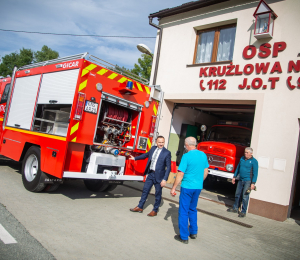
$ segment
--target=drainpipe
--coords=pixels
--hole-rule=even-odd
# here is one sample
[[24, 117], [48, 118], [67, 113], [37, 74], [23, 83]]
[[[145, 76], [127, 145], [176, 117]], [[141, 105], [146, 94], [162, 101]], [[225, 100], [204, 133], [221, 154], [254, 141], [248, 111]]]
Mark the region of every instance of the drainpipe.
[[160, 30], [159, 35], [159, 39], [157, 51], [156, 57], [156, 61], [155, 66], [153, 80], [152, 85], [156, 85], [157, 73], [159, 61], [160, 55], [161, 44], [162, 38], [162, 33], [163, 29], [157, 25], [152, 22], [153, 19], [154, 18], [149, 16], [149, 24], [154, 27]]

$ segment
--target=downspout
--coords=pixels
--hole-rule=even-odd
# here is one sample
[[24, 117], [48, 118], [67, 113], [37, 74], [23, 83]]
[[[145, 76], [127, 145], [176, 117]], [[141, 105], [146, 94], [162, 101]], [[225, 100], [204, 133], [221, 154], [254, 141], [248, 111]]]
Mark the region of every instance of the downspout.
[[160, 30], [159, 35], [159, 39], [157, 51], [156, 57], [156, 61], [155, 66], [153, 80], [152, 85], [156, 85], [157, 74], [159, 61], [160, 55], [161, 44], [162, 38], [162, 33], [163, 29], [159, 26], [155, 24], [152, 21], [153, 19], [154, 18], [149, 16], [149, 24], [154, 27]]

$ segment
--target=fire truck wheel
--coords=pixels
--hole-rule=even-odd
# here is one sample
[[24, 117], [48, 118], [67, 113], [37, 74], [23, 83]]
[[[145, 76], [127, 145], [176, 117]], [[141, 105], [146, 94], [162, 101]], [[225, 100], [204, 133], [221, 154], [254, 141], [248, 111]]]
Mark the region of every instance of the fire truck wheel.
[[108, 185], [108, 187], [103, 191], [111, 191], [115, 189], [118, 185], [116, 184], [112, 184]]
[[45, 188], [45, 184], [41, 182], [42, 172], [40, 168], [40, 148], [35, 146], [31, 146], [28, 150], [24, 158], [22, 165], [22, 179], [24, 187], [29, 191], [34, 192], [40, 192]]
[[89, 179], [85, 179], [84, 182], [85, 185], [88, 190], [93, 191], [103, 191], [107, 189], [109, 185], [110, 184], [106, 181], [100, 180]]

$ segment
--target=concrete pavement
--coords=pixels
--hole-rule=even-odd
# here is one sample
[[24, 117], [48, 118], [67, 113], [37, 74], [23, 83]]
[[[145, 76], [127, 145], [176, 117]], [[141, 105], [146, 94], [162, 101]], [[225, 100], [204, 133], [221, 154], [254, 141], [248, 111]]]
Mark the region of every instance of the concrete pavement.
[[[28, 231], [37, 240], [57, 259], [178, 259], [182, 258], [201, 259], [298, 259], [300, 251], [298, 244], [300, 236], [300, 227], [295, 221], [289, 220], [282, 223], [249, 214], [246, 218], [242, 220], [235, 215], [226, 212], [226, 206], [203, 199], [199, 199], [198, 208], [241, 221], [254, 227], [249, 228], [201, 213], [198, 214], [199, 233], [198, 238], [185, 245], [174, 240], [174, 236], [178, 231], [178, 203], [163, 200], [158, 216], [151, 218], [145, 215], [151, 211], [155, 197], [150, 195], [145, 207], [144, 213], [131, 213], [128, 208], [136, 206], [142, 193], [135, 189], [140, 189], [143, 184], [134, 182], [126, 182], [126, 186], [120, 186], [111, 192], [91, 192], [86, 189], [82, 181], [78, 180], [66, 181], [55, 193], [33, 193], [26, 191], [22, 184], [20, 169], [20, 165], [1, 161], [0, 166], [0, 201], [7, 209]], [[169, 194], [169, 189], [163, 189], [163, 196], [178, 201], [178, 196], [174, 199]]]

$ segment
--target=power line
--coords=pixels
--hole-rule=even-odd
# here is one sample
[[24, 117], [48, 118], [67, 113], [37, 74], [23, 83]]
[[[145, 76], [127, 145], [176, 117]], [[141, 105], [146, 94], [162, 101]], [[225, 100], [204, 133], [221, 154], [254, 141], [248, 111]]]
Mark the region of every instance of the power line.
[[34, 32], [24, 31], [16, 30], [0, 29], [0, 31], [12, 32], [21, 33], [39, 34], [51, 35], [62, 36], [68, 36], [85, 37], [94, 37], [111, 38], [157, 38], [155, 37], [147, 37], [129, 36], [114, 36], [96, 35], [89, 35], [71, 34], [63, 34], [57, 33], [39, 32]]

